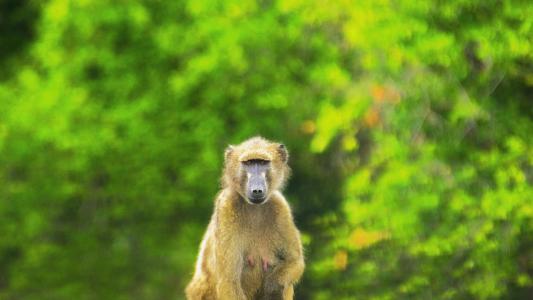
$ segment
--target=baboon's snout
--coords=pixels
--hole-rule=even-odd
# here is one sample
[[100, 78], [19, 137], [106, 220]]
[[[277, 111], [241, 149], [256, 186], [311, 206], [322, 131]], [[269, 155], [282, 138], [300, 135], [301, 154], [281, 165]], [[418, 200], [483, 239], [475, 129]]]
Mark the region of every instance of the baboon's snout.
[[266, 195], [266, 181], [264, 177], [259, 174], [252, 174], [249, 179], [248, 186], [248, 197], [251, 202], [255, 204], [259, 204], [265, 201]]
[[243, 162], [243, 168], [246, 173], [246, 197], [249, 202], [255, 204], [260, 204], [266, 201], [268, 193], [267, 173], [269, 172], [270, 166], [270, 162], [268, 161], [258, 159], [254, 159]]

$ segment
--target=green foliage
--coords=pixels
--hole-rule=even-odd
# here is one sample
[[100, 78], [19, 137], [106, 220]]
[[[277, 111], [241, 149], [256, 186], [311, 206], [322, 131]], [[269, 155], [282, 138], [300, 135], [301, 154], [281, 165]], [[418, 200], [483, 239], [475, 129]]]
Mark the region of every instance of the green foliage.
[[2, 3], [0, 44], [0, 85], [0, 299], [183, 299], [182, 289], [190, 278], [199, 240], [211, 212], [225, 146], [257, 134], [286, 142], [290, 150], [293, 175], [287, 191], [307, 250], [307, 272], [296, 293], [298, 299], [525, 299], [533, 293], [533, 197], [532, 178], [533, 150], [531, 146], [533, 77], [533, 6], [527, 1], [327, 1], [130, 1], [126, 2], [50, 0], [45, 2], [28, 1]]

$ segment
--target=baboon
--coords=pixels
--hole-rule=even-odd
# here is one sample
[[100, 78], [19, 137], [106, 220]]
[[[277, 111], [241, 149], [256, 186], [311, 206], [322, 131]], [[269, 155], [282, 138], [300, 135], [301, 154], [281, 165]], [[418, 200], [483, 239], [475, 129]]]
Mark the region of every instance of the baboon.
[[260, 137], [254, 137], [236, 146], [230, 146], [226, 149], [221, 191], [217, 195], [213, 214], [201, 244], [193, 278], [186, 289], [186, 297], [191, 300], [293, 299], [293, 287], [301, 277], [304, 269], [303, 251], [299, 232], [295, 226], [290, 208], [281, 191], [290, 172], [288, 165], [288, 152], [284, 145], [272, 142]]

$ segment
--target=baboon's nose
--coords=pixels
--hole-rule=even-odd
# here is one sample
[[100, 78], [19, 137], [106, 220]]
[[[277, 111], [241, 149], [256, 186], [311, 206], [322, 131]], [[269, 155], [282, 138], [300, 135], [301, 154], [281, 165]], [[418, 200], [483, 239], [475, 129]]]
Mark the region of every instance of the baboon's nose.
[[253, 189], [252, 192], [254, 196], [262, 196], [263, 194], [263, 190], [261, 189]]

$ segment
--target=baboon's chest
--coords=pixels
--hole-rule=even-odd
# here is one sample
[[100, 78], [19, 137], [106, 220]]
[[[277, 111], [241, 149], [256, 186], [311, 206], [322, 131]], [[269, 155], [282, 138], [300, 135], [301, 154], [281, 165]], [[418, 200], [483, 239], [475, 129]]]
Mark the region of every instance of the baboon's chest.
[[262, 259], [271, 264], [277, 262], [276, 255], [282, 244], [283, 238], [280, 231], [278, 229], [275, 224], [267, 222], [261, 222], [260, 220], [255, 224], [251, 225], [242, 231], [243, 253], [244, 257], [249, 261], [246, 262], [250, 265], [254, 265], [254, 261]]
[[281, 232], [272, 219], [257, 217], [242, 230], [241, 240], [243, 247], [242, 257], [243, 261], [241, 282], [244, 290], [248, 293], [253, 293], [259, 289], [269, 277], [268, 275], [272, 273], [274, 269], [279, 267], [284, 261], [282, 245], [283, 245], [283, 237]]
[[283, 263], [283, 262], [277, 254], [278, 250], [276, 248], [275, 244], [270, 244], [263, 240], [255, 240], [248, 244], [245, 248], [242, 254], [243, 263], [241, 277], [241, 284], [249, 299], [253, 299], [254, 295], [263, 287], [264, 287], [267, 281], [273, 279], [269, 275], [273, 273], [275, 269], [280, 267]]

